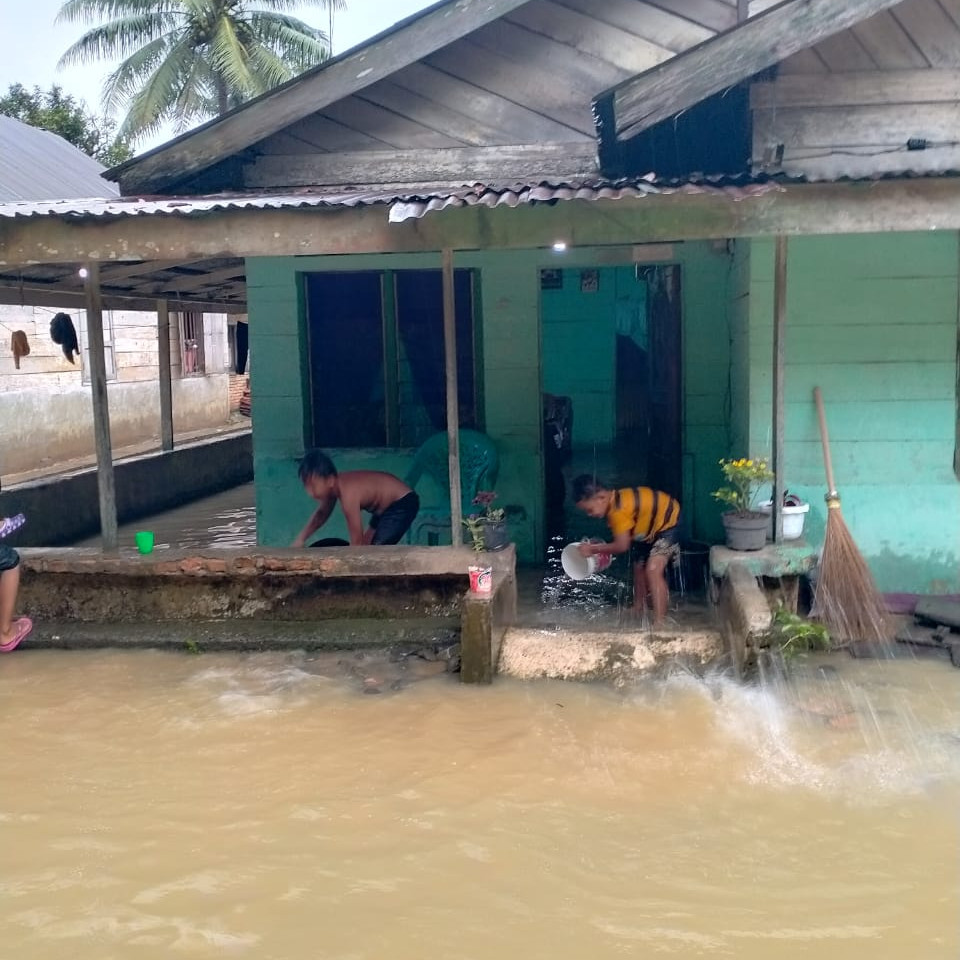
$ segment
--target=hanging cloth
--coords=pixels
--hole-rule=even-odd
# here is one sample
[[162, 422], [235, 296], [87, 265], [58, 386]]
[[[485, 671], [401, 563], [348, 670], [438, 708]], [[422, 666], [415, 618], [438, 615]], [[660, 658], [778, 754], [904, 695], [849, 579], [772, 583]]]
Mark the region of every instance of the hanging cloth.
[[11, 348], [14, 359], [15, 367], [18, 371], [20, 368], [20, 362], [21, 358], [30, 355], [30, 348], [26, 333], [22, 330], [17, 330], [12, 332], [11, 344]]
[[57, 313], [53, 318], [50, 325], [50, 335], [53, 342], [61, 346], [64, 355], [71, 364], [75, 363], [73, 353], [79, 355], [78, 338], [73, 322], [69, 315], [65, 313]]

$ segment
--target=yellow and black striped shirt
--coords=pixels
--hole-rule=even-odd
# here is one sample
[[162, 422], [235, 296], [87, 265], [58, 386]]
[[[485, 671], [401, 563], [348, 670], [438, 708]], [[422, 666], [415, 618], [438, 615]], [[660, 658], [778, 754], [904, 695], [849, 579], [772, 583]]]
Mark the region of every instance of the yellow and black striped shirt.
[[680, 503], [673, 497], [666, 493], [648, 487], [620, 488], [614, 492], [612, 505], [606, 516], [607, 522], [614, 537], [629, 531], [634, 539], [641, 539], [652, 543], [660, 534], [676, 525], [680, 514]]

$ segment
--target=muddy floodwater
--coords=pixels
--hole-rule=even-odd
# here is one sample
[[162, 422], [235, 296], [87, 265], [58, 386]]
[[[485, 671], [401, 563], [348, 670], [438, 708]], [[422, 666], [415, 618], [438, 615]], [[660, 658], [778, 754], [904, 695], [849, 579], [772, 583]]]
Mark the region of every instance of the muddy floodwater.
[[554, 683], [465, 688], [434, 665], [399, 666], [367, 656], [25, 652], [0, 659], [0, 956], [30, 960], [231, 957], [284, 960], [547, 960], [666, 956], [689, 957], [956, 960], [960, 946], [957, 852], [960, 799], [960, 703], [957, 672], [939, 661], [863, 662], [837, 656], [805, 664], [793, 684], [763, 690], [685, 676], [628, 689]]

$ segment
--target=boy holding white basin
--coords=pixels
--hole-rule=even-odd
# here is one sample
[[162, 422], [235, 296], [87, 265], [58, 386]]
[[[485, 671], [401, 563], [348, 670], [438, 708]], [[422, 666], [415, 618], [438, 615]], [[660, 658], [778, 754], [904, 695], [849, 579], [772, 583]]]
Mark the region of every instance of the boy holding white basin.
[[669, 590], [665, 575], [667, 563], [678, 547], [681, 506], [678, 500], [665, 492], [644, 486], [610, 489], [593, 476], [585, 474], [573, 480], [573, 498], [577, 508], [592, 517], [606, 520], [613, 536], [612, 542], [583, 542], [577, 546], [584, 558], [601, 554], [621, 554], [631, 552], [633, 563], [634, 613], [643, 616], [648, 593], [651, 599], [654, 627], [659, 626], [665, 618], [669, 600]]

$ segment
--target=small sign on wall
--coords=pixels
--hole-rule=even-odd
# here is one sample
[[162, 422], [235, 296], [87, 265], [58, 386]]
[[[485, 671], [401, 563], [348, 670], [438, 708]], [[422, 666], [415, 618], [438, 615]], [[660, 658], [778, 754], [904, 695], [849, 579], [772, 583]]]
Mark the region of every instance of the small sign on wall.
[[540, 270], [540, 286], [541, 290], [558, 290], [563, 288], [563, 273], [562, 269], [557, 269], [545, 268]]
[[580, 271], [580, 289], [581, 293], [595, 293], [599, 291], [600, 271], [596, 269], [585, 269]]

